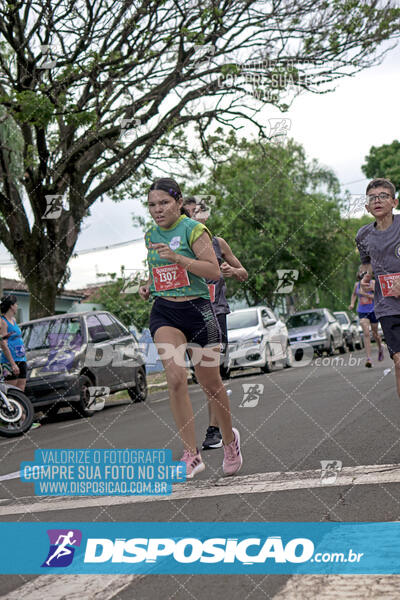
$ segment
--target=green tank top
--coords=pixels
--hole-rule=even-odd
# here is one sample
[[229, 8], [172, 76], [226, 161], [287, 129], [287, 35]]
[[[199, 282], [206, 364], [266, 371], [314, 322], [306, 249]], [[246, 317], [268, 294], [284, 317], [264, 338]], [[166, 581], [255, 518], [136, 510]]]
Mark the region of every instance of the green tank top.
[[[147, 258], [151, 282], [150, 289], [150, 293], [153, 297], [158, 296], [166, 297], [171, 296], [198, 296], [206, 299], [210, 298], [207, 284], [205, 279], [192, 273], [181, 268], [178, 274], [180, 284], [186, 277], [185, 272], [188, 278], [188, 284], [170, 289], [162, 289], [156, 290], [156, 285], [160, 286], [175, 285], [166, 278], [173, 277], [166, 272], [170, 269], [159, 269], [159, 271], [153, 271], [158, 268], [173, 264], [170, 261], [160, 258], [157, 251], [149, 247], [149, 243], [167, 243], [174, 252], [192, 258], [197, 258], [192, 249], [192, 244], [206, 231], [212, 239], [212, 235], [206, 226], [182, 214], [170, 229], [154, 225], [145, 233], [145, 241], [148, 252]], [[160, 284], [160, 277], [162, 280]]]

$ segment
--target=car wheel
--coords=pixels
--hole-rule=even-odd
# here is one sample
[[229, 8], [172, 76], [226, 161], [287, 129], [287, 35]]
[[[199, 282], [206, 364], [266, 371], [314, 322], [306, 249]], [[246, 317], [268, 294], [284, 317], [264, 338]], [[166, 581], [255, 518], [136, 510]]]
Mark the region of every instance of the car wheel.
[[96, 411], [89, 408], [92, 400], [90, 396], [89, 388], [93, 386], [91, 381], [86, 375], [81, 375], [78, 380], [78, 384], [80, 396], [80, 401], [72, 403], [72, 410], [75, 415], [79, 417], [91, 417]]
[[139, 368], [136, 373], [135, 380], [136, 386], [133, 388], [128, 388], [127, 390], [130, 397], [135, 403], [142, 402], [146, 400], [148, 393], [146, 374], [145, 369]]
[[354, 351], [355, 346], [354, 342], [354, 338], [352, 334], [351, 340], [348, 344], [348, 348], [350, 352]]
[[271, 372], [272, 368], [272, 363], [270, 354], [268, 348], [266, 347], [265, 353], [266, 359], [265, 363], [261, 368], [261, 369], [263, 373], [267, 373]]
[[286, 350], [285, 366], [284, 364], [285, 368], [289, 368], [293, 366], [294, 360], [293, 352], [291, 347], [288, 342]]
[[346, 353], [347, 349], [345, 338], [343, 336], [342, 340], [342, 344], [343, 345], [339, 346], [339, 350], [340, 354], [342, 354]]

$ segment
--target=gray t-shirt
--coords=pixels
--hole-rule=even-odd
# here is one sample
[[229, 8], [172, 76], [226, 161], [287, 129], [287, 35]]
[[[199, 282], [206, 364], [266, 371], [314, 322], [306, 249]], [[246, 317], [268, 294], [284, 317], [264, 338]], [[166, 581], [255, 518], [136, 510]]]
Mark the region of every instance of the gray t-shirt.
[[383, 297], [379, 281], [379, 275], [394, 273], [400, 273], [400, 215], [394, 215], [393, 222], [387, 229], [382, 231], [376, 229], [376, 222], [371, 223], [360, 228], [356, 236], [356, 241], [362, 264], [371, 263], [375, 277], [375, 294], [374, 298], [375, 304], [375, 313], [378, 318], [391, 315], [400, 315], [400, 298], [396, 298], [392, 296]]

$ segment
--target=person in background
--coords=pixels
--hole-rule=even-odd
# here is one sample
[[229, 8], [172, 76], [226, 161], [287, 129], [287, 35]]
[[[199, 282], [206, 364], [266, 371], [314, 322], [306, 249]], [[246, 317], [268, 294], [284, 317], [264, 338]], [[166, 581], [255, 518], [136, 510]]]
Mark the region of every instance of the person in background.
[[[218, 280], [206, 279], [210, 292], [210, 299], [220, 327], [222, 339], [222, 345], [220, 369], [222, 378], [226, 378], [228, 369], [228, 360], [227, 351], [228, 347], [227, 326], [227, 316], [230, 312], [230, 308], [226, 298], [226, 290], [225, 277], [232, 277], [242, 282], [248, 280], [248, 273], [239, 260], [233, 253], [228, 243], [221, 237], [213, 236], [212, 241], [213, 247], [220, 267], [221, 275]], [[202, 446], [203, 450], [218, 448], [222, 446], [222, 438], [213, 407], [208, 401], [209, 425]], [[183, 206], [192, 218], [205, 225], [210, 215], [210, 209], [202, 202], [197, 202], [196, 197], [189, 197], [184, 200]]]
[[378, 320], [374, 311], [374, 292], [364, 292], [360, 286], [360, 282], [366, 273], [361, 264], [357, 274], [357, 281], [354, 286], [349, 307], [350, 311], [354, 309], [356, 299], [358, 298], [357, 314], [358, 314], [363, 331], [365, 347], [367, 356], [365, 365], [368, 369], [372, 367], [370, 328], [378, 347], [378, 361], [382, 361], [384, 357], [382, 340], [378, 332]]
[[[15, 295], [11, 294], [2, 297], [0, 303], [1, 318], [0, 321], [0, 337], [1, 357], [0, 359], [5, 381], [9, 384], [17, 387], [23, 392], [25, 391], [27, 370], [27, 366], [25, 350], [21, 331], [16, 321], [16, 316], [18, 309], [17, 299]], [[39, 428], [40, 424], [36, 421], [31, 425], [31, 429]]]

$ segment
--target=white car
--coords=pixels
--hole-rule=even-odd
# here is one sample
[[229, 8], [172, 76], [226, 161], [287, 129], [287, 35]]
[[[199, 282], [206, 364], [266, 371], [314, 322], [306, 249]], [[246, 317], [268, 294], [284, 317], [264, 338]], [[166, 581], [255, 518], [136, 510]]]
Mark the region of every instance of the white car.
[[293, 363], [292, 349], [289, 344], [288, 332], [285, 323], [277, 317], [269, 307], [265, 306], [256, 307], [237, 310], [227, 315], [228, 341], [228, 367], [229, 371], [240, 369], [259, 367], [264, 372], [269, 372], [276, 362], [282, 362], [284, 366], [290, 367]]

